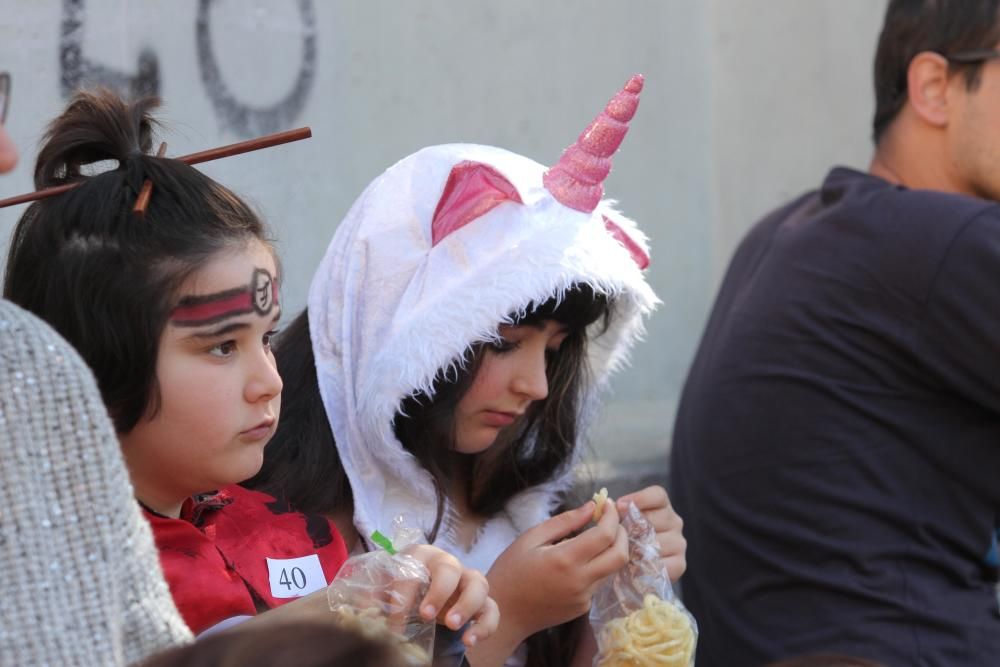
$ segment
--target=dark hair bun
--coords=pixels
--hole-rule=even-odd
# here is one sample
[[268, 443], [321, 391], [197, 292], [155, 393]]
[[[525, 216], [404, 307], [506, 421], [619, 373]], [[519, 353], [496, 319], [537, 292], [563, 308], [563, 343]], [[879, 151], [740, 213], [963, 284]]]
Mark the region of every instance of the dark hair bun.
[[123, 162], [136, 153], [147, 154], [152, 146], [152, 130], [156, 121], [149, 114], [161, 104], [158, 97], [147, 97], [131, 102], [124, 101], [111, 91], [102, 88], [92, 91], [81, 91], [76, 94], [64, 112], [49, 125], [36, 164], [34, 175], [35, 188], [40, 189], [79, 179], [82, 165], [108, 160]]

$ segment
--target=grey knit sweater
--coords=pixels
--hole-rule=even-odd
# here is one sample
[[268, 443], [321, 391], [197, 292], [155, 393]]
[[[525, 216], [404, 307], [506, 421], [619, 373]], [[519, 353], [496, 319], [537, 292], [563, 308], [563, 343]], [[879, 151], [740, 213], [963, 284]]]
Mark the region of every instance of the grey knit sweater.
[[68, 344], [41, 321], [8, 302], [0, 301], [0, 460], [0, 665], [128, 665], [166, 647], [190, 641], [191, 635], [176, 609], [161, 571], [151, 533], [136, 504], [118, 442], [90, 370]]

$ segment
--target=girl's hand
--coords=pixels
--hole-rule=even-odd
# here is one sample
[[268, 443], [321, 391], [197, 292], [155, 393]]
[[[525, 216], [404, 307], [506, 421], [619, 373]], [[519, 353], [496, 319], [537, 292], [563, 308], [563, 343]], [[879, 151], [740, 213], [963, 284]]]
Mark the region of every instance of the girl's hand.
[[677, 581], [686, 569], [686, 540], [683, 535], [683, 521], [672, 507], [667, 492], [663, 487], [654, 485], [637, 492], [626, 495], [618, 499], [616, 503], [619, 513], [626, 513], [629, 502], [633, 502], [655, 529], [660, 546], [660, 554], [664, 560], [670, 581]]
[[467, 647], [471, 647], [491, 636], [497, 628], [499, 621], [498, 605], [489, 595], [490, 585], [486, 577], [477, 570], [464, 568], [455, 557], [440, 549], [429, 545], [414, 545], [402, 551], [421, 562], [430, 572], [430, 586], [419, 607], [421, 616], [427, 620], [434, 619], [453, 630], [457, 630], [470, 621], [474, 622], [461, 638]]
[[469, 653], [470, 664], [501, 664], [525, 638], [538, 631], [573, 619], [588, 611], [595, 588], [606, 577], [622, 568], [628, 560], [627, 536], [619, 524], [617, 510], [609, 504], [597, 525], [571, 538], [566, 537], [583, 528], [591, 521], [595, 506], [591, 500], [581, 507], [558, 515], [525, 532], [499, 556], [487, 575], [502, 616], [497, 634], [489, 644]]

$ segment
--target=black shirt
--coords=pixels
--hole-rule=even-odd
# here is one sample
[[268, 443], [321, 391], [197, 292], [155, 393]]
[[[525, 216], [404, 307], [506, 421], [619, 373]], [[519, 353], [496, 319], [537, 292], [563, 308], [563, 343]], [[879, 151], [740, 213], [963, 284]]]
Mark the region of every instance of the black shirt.
[[996, 569], [985, 561], [1000, 514], [1000, 205], [970, 197], [898, 187], [867, 174], [837, 167], [820, 188], [769, 215], [749, 232], [732, 259], [685, 386], [675, 426], [671, 472], [671, 496], [685, 521], [689, 569], [682, 582], [685, 600], [701, 626], [698, 667], [739, 667], [810, 652], [835, 651], [880, 660], [891, 666], [1000, 666], [1000, 615], [995, 588]]

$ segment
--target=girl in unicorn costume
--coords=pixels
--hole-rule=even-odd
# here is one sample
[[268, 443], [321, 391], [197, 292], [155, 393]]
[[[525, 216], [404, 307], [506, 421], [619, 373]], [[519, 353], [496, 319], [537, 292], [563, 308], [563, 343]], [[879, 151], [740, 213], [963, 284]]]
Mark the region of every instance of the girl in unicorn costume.
[[[554, 517], [571, 485], [578, 443], [597, 406], [596, 397], [611, 373], [621, 367], [657, 300], [642, 274], [648, 263], [645, 237], [603, 197], [602, 183], [636, 109], [643, 81], [637, 74], [551, 168], [499, 148], [461, 144], [427, 147], [395, 164], [367, 187], [338, 227], [312, 283], [307, 310], [286, 331], [275, 352], [284, 379], [284, 420], [265, 453], [265, 467], [250, 484], [287, 497], [296, 508], [331, 515], [356, 550], [375, 530], [385, 532], [401, 514], [433, 543], [487, 574], [502, 616], [498, 633], [469, 652], [471, 664], [522, 664], [525, 652], [516, 648], [530, 635], [585, 614], [593, 587], [627, 561], [626, 540], [613, 505], [595, 526], [584, 530], [594, 513], [593, 502]], [[636, 502], [657, 527], [666, 565], [675, 579], [683, 572], [685, 543], [664, 489], [651, 487], [619, 499]], [[569, 664], [564, 653], [553, 664]]]

